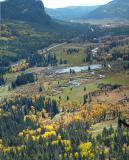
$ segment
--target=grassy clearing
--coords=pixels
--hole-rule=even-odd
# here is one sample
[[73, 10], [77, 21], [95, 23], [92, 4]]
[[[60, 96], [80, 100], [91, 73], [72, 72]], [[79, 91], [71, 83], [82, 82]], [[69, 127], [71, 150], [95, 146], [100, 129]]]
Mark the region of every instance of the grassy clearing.
[[[60, 98], [58, 97], [61, 96], [63, 101], [66, 101], [68, 95], [70, 99], [70, 100], [75, 101], [81, 101], [82, 103], [83, 99], [83, 95], [87, 93], [91, 92], [98, 89], [96, 84], [94, 83], [86, 83], [88, 84], [83, 84], [77, 87], [73, 87], [73, 88], [71, 91], [72, 86], [70, 87], [65, 88], [63, 92], [55, 96], [56, 99]], [[84, 87], [86, 87], [86, 91], [84, 91]]]
[[106, 25], [110, 24], [117, 25], [129, 25], [129, 21], [128, 20], [118, 19], [103, 19], [97, 20], [99, 19], [95, 20], [97, 19], [90, 19], [86, 20], [76, 20], [72, 22], [74, 22], [83, 23], [81, 24], [87, 23], [95, 25]]
[[109, 76], [104, 79], [98, 81], [97, 83], [113, 84], [128, 85], [129, 85], [129, 76], [128, 72], [121, 72], [114, 75], [110, 76]]
[[6, 48], [0, 46], [1, 47], [0, 50], [0, 57], [4, 56], [15, 57], [16, 57], [16, 53], [14, 52], [13, 52], [6, 50]]
[[[6, 84], [4, 86], [0, 87], [0, 97], [3, 97], [8, 95], [12, 93], [12, 91], [9, 91], [8, 88], [12, 81], [15, 81], [16, 77], [22, 73], [23, 72], [17, 72], [15, 73], [6, 73], [8, 74], [4, 75], [5, 80], [6, 78]], [[29, 70], [24, 71], [27, 72], [29, 72]], [[15, 93], [15, 90], [14, 91]]]
[[72, 55], [69, 55], [63, 52], [59, 53], [57, 53], [58, 60], [59, 59], [65, 60], [70, 64], [75, 65], [79, 65], [83, 63], [83, 61], [86, 56], [85, 54], [81, 52], [81, 53], [76, 54]]
[[8, 90], [8, 85], [7, 85], [5, 86], [0, 87], [0, 98], [3, 97], [7, 96], [12, 93]]
[[[88, 44], [84, 43], [86, 44], [80, 43], [81, 44], [77, 43], [67, 43], [69, 44], [65, 44], [56, 48], [52, 50], [57, 56], [58, 59], [67, 60], [68, 63], [72, 65], [80, 65], [84, 62], [83, 61], [86, 57], [86, 51], [85, 51], [88, 46], [92, 45], [93, 44]], [[67, 52], [65, 51], [63, 51], [68, 49], [70, 48], [74, 48], [79, 49], [79, 52], [77, 53], [67, 54]]]
[[15, 80], [18, 74], [18, 72], [16, 73], [9, 73], [4, 76], [7, 80], [7, 84], [8, 84]]
[[[72, 87], [68, 87], [63, 90], [63, 92], [55, 96], [56, 99], [58, 99], [60, 95], [61, 96], [63, 101], [66, 101], [68, 95], [70, 99], [70, 100], [81, 101], [82, 103], [83, 99], [83, 96], [84, 94], [98, 90], [98, 84], [102, 83], [107, 84], [116, 84], [125, 85], [129, 85], [129, 74], [126, 72], [120, 72], [122, 73], [118, 73], [114, 75], [106, 77], [106, 78], [99, 80], [94, 80], [93, 82], [89, 82], [84, 84], [81, 84], [81, 85], [77, 87], [73, 87], [72, 91], [71, 88]], [[84, 87], [86, 87], [86, 91], [84, 91]]]
[[103, 128], [105, 128], [109, 129], [112, 124], [112, 126], [115, 130], [117, 127], [117, 118], [116, 120], [104, 121], [100, 123], [94, 124], [96, 125], [92, 125], [92, 131], [91, 131], [94, 137], [95, 137], [99, 134], [102, 134]]
[[[91, 80], [83, 82], [83, 83], [81, 82], [80, 86], [69, 86], [63, 89], [63, 91], [60, 91], [62, 92], [56, 95], [52, 97], [58, 100], [60, 95], [63, 103], [64, 102], [67, 100], [67, 96], [69, 96], [69, 98], [72, 102], [73, 101], [83, 102], [83, 96], [87, 93], [92, 92], [98, 90], [98, 84], [103, 83], [108, 84], [112, 84], [129, 85], [129, 76], [128, 72], [121, 72], [113, 75], [109, 75], [105, 78], [104, 79], [100, 79], [96, 80], [95, 77], [91, 77], [90, 75]], [[38, 83], [34, 85], [37, 89], [37, 84], [43, 88], [45, 92], [43, 93], [47, 96], [50, 96], [54, 87], [58, 86], [58, 82], [60, 82], [60, 85], [63, 84], [65, 85], [69, 79], [70, 78], [69, 75], [64, 75], [64, 76], [62, 79], [61, 77], [57, 79], [49, 78], [50, 79], [40, 76], [42, 77], [39, 77]], [[7, 86], [8, 85], [13, 81], [16, 79], [17, 75], [21, 73], [22, 72], [18, 72], [16, 73], [10, 73], [5, 75], [5, 79], [6, 77], [7, 79], [6, 85], [0, 88], [0, 96], [5, 96], [11, 93], [8, 91]], [[34, 69], [28, 69], [26, 72], [32, 71]], [[73, 78], [78, 81], [78, 79], [75, 75]], [[84, 91], [84, 89], [86, 86], [86, 91]], [[25, 88], [26, 88], [26, 85], [22, 87]], [[35, 90], [34, 92], [36, 92]]]

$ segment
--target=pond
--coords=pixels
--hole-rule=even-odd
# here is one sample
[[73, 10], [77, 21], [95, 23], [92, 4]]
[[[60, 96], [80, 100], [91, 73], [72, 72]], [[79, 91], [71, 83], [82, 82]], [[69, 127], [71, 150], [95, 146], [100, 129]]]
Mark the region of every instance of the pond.
[[89, 65], [86, 66], [77, 66], [71, 67], [67, 67], [60, 69], [55, 70], [55, 73], [59, 74], [68, 73], [69, 73], [71, 69], [71, 71], [79, 72], [88, 70], [89, 66], [90, 68], [92, 70], [97, 69], [101, 69], [102, 67], [102, 65], [100, 64], [95, 64], [88, 66]]

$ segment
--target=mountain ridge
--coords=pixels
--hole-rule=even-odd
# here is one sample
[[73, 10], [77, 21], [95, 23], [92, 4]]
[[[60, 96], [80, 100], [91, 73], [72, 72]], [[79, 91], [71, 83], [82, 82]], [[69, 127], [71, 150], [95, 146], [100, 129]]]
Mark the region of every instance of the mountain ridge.
[[97, 8], [98, 7], [100, 6], [95, 5], [97, 6], [72, 6], [60, 8], [51, 9], [53, 8], [45, 8], [47, 14], [51, 16], [53, 19], [61, 20], [70, 21], [68, 20], [80, 19], [85, 15], [86, 15]]
[[91, 12], [86, 16], [84, 17], [87, 19], [112, 19], [110, 18], [114, 19], [113, 18], [121, 19], [125, 18], [123, 19], [129, 19], [129, 0], [114, 0], [105, 5], [99, 7], [93, 11]]
[[[24, 21], [32, 23], [37, 23], [45, 25], [50, 25], [52, 22], [52, 20], [49, 15], [47, 15], [45, 11], [43, 2], [40, 0], [7, 0], [1, 3], [2, 16], [2, 19], [11, 20], [17, 20]], [[14, 11], [15, 8], [15, 13]]]

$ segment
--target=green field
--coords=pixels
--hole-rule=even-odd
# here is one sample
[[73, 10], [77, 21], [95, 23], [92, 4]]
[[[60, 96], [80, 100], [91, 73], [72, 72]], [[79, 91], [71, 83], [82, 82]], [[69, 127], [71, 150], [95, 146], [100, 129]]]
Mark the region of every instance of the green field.
[[[85, 44], [81, 43], [67, 43], [69, 44], [65, 44], [52, 50], [56, 55], [59, 60], [61, 59], [63, 60], [67, 60], [68, 64], [75, 65], [80, 65], [84, 63], [84, 59], [85, 59], [87, 55], [86, 51], [87, 47], [92, 46], [94, 45], [89, 43], [83, 43]], [[71, 48], [79, 49], [79, 52], [78, 53], [66, 54], [68, 53], [64, 50], [70, 49]]]
[[91, 129], [92, 127], [92, 131], [91, 131], [93, 136], [96, 137], [97, 135], [102, 133], [103, 129], [104, 128], [109, 129], [112, 124], [112, 126], [115, 130], [117, 127], [117, 119], [115, 120], [106, 121], [99, 123], [98, 123], [94, 125], [92, 125]]
[[124, 19], [96, 19], [98, 20], [94, 19], [88, 19], [86, 20], [76, 20], [74, 21], [73, 19], [73, 22], [77, 22], [83, 24], [83, 23], [87, 23], [95, 25], [111, 25], [109, 24], [114, 25], [129, 25], [129, 21]]
[[[71, 90], [71, 87], [68, 87], [63, 90], [63, 92], [55, 96], [56, 99], [58, 99], [60, 95], [63, 101], [66, 101], [68, 95], [70, 99], [70, 100], [81, 101], [83, 100], [83, 96], [84, 94], [98, 90], [98, 84], [104, 83], [105, 84], [116, 84], [125, 85], [129, 85], [129, 74], [126, 72], [122, 72], [111, 76], [111, 75], [106, 77], [106, 78], [98, 80], [94, 80], [93, 82], [89, 82], [87, 83], [79, 85], [81, 86], [75, 87]], [[86, 87], [86, 91], [84, 91], [84, 87]]]
[[129, 73], [127, 72], [121, 72], [119, 73], [118, 73], [114, 75], [109, 76], [106, 78], [102, 80], [98, 81], [98, 83], [113, 84], [128, 85], [129, 85]]
[[[58, 99], [59, 97], [60, 95], [62, 99], [64, 101], [66, 101], [68, 95], [70, 99], [70, 100], [77, 101], [81, 101], [82, 103], [83, 99], [83, 95], [87, 93], [91, 92], [98, 89], [96, 84], [94, 83], [89, 83], [81, 85], [78, 87], [74, 87], [71, 92], [71, 87], [68, 87], [65, 89], [64, 90], [61, 94], [56, 95], [55, 98]], [[86, 91], [84, 91], [84, 87], [86, 87]]]
[[[96, 79], [96, 76], [90, 76], [90, 80], [83, 82], [83, 83], [81, 82], [79, 86], [74, 86], [68, 85], [68, 87], [64, 88], [60, 93], [56, 92], [58, 93], [52, 98], [59, 99], [59, 96], [61, 96], [62, 101], [66, 101], [67, 100], [67, 96], [69, 96], [69, 99], [73, 101], [78, 101], [82, 102], [83, 100], [83, 96], [87, 93], [95, 91], [99, 89], [98, 86], [98, 84], [104, 83], [105, 84], [116, 84], [125, 85], [129, 85], [129, 73], [127, 72], [119, 72], [121, 73], [109, 74], [105, 77], [107, 78], [101, 79]], [[49, 81], [44, 80], [47, 78], [41, 76], [39, 79], [39, 83], [43, 85], [42, 86], [46, 87], [45, 88], [45, 95], [47, 96], [46, 92], [51, 92], [54, 87], [58, 85], [58, 81], [60, 82], [60, 86], [62, 83], [62, 85], [69, 81], [69, 75], [63, 75], [63, 77], [60, 77], [57, 79], [50, 78]], [[5, 75], [5, 77], [7, 80], [5, 86], [4, 88], [4, 86], [0, 88], [0, 96], [5, 96], [9, 94], [9, 93], [7, 85], [10, 85], [12, 81], [13, 81], [16, 79], [17, 75], [21, 73], [22, 72], [18, 72], [16, 73], [9, 73]], [[74, 75], [73, 74], [73, 78], [78, 81], [80, 78], [79, 79]], [[29, 69], [25, 71], [28, 72], [33, 71], [33, 69]], [[84, 88], [86, 88], [86, 91], [84, 91]], [[85, 74], [87, 75], [85, 78], [87, 78], [87, 76], [89, 75]], [[79, 73], [78, 76], [80, 75]], [[22, 86], [25, 87], [27, 86]], [[84, 79], [84, 75], [83, 77]], [[35, 86], [36, 88], [36, 85]]]

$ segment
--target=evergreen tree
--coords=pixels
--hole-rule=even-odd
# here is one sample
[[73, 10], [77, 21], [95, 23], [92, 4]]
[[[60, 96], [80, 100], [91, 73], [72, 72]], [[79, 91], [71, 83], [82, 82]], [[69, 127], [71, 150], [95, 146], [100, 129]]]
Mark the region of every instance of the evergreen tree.
[[5, 81], [3, 75], [1, 73], [0, 78], [0, 86], [5, 84]]
[[88, 95], [87, 94], [83, 96], [83, 104], [86, 104], [88, 101]]

